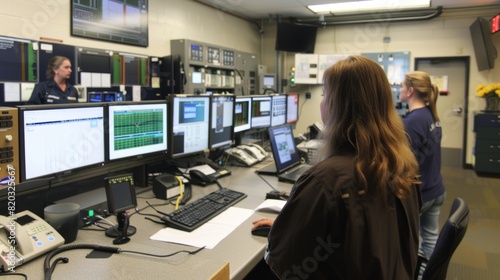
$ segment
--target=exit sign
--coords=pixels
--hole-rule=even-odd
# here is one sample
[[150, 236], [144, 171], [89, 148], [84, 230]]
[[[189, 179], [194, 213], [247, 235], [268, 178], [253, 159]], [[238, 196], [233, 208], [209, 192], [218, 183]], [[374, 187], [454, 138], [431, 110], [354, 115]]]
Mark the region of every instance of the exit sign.
[[491, 30], [492, 34], [493, 34], [499, 31], [500, 27], [500, 14], [497, 14], [497, 15], [493, 17], [491, 21], [492, 23], [492, 32]]

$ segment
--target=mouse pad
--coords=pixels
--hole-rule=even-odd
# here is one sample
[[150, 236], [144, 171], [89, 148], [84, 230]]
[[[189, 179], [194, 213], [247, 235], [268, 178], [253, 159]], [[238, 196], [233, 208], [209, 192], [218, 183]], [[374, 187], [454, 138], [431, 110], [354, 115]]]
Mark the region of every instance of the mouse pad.
[[85, 258], [90, 258], [88, 259], [95, 258], [109, 258], [109, 257], [114, 254], [110, 252], [98, 251], [94, 250], [85, 256], [87, 257]]

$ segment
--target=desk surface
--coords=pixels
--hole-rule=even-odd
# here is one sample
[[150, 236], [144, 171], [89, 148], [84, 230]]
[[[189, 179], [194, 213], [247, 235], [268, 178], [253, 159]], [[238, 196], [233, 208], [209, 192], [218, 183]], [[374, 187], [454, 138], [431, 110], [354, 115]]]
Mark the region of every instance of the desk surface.
[[[171, 257], [163, 258], [153, 257], [124, 253], [114, 254], [107, 258], [85, 258], [91, 251], [86, 249], [66, 251], [54, 257], [69, 257], [69, 263], [59, 263], [54, 271], [52, 279], [151, 279], [168, 277], [170, 279], [209, 279], [228, 262], [231, 279], [241, 279], [249, 273], [252, 269], [263, 257], [265, 246], [267, 242], [267, 238], [250, 235], [251, 221], [264, 217], [272, 217], [276, 214], [256, 212], [245, 221], [213, 249], [203, 249], [195, 255], [181, 253]], [[105, 236], [103, 231], [93, 231], [87, 229], [97, 229], [95, 226], [80, 229], [76, 241], [70, 244], [93, 244], [156, 254], [168, 254], [181, 250], [195, 250], [196, 248], [183, 245], [151, 240], [149, 237], [165, 226], [145, 220], [141, 215], [135, 214], [131, 216], [130, 223], [137, 228], [137, 233], [130, 237], [132, 241], [123, 245], [112, 245], [112, 239]], [[232, 171], [232, 175], [219, 179], [220, 184], [224, 187], [245, 193], [249, 196], [234, 206], [249, 209], [254, 209], [265, 200], [265, 194], [273, 189], [268, 184], [281, 191], [290, 192], [292, 185], [280, 182], [273, 176], [264, 176], [260, 178], [254, 171], [269, 162], [269, 157], [267, 160], [250, 168], [240, 167], [226, 167]], [[43, 279], [43, 264], [46, 256], [42, 256], [16, 268], [16, 272], [28, 274], [29, 279]], [[145, 207], [147, 201], [153, 204], [160, 204], [165, 202], [154, 198], [154, 194], [150, 190], [137, 195], [139, 207]], [[218, 186], [214, 184], [204, 187], [193, 185], [193, 200], [216, 190]], [[174, 205], [157, 206], [160, 211], [170, 212], [174, 210]], [[155, 213], [153, 209], [149, 208], [140, 213]], [[115, 217], [107, 217], [111, 222], [115, 223]]]

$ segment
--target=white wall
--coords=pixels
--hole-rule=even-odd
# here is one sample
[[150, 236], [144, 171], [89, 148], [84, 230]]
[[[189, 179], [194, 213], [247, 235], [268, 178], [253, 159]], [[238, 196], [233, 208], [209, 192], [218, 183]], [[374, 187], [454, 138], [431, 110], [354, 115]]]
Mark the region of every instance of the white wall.
[[[465, 56], [470, 56], [469, 105], [469, 121], [467, 135], [466, 163], [472, 163], [472, 152], [474, 143], [473, 122], [473, 111], [484, 109], [485, 104], [484, 100], [475, 96], [475, 87], [481, 83], [500, 83], [500, 61], [496, 59], [496, 69], [478, 72], [472, 43], [469, 28], [473, 21], [479, 16], [489, 19], [499, 12], [500, 4], [493, 7], [462, 10], [444, 11], [442, 15], [434, 19], [423, 21], [359, 24], [325, 27], [319, 29], [314, 53], [338, 54], [349, 53], [382, 52], [396, 52], [409, 51], [411, 56], [410, 70], [414, 69], [414, 59], [418, 57]], [[294, 134], [305, 133], [309, 125], [320, 120], [319, 104], [321, 100], [322, 85], [299, 85], [293, 88], [286, 88], [287, 91], [300, 93], [300, 117], [295, 129]], [[281, 55], [285, 61], [282, 64], [282, 78], [287, 80], [289, 69], [294, 63], [294, 56], [286, 53]], [[493, 36], [495, 47], [500, 53], [500, 33]], [[271, 36], [266, 34], [264, 46], [274, 47]], [[307, 91], [312, 92], [312, 98], [308, 100], [304, 99]], [[274, 65], [275, 53], [274, 58], [265, 57], [268, 63]], [[383, 43], [383, 37], [390, 37], [390, 43]], [[448, 143], [443, 142], [442, 146], [446, 148]], [[273, 27], [265, 27], [272, 30]]]
[[229, 47], [241, 51], [259, 54], [260, 50], [260, 36], [255, 25], [241, 19], [210, 8], [192, 1], [180, 0], [149, 0], [149, 44], [147, 48], [131, 46], [81, 38], [70, 36], [70, 0], [21, 0], [11, 1], [3, 0], [0, 12], [0, 36], [6, 36], [36, 40], [44, 37], [63, 41], [63, 44], [125, 52], [155, 56], [164, 56], [170, 54], [170, 39], [190, 39]]

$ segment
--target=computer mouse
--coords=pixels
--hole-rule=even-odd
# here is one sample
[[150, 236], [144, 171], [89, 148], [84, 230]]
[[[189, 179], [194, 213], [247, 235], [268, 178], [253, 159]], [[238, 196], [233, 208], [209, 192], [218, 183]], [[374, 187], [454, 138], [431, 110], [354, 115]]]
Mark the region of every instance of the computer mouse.
[[189, 172], [190, 177], [194, 180], [196, 180], [207, 183], [210, 183], [214, 182], [214, 178], [210, 176], [205, 174], [201, 171], [196, 169], [191, 169]]
[[271, 226], [261, 226], [251, 230], [251, 234], [257, 236], [261, 236], [266, 237], [268, 236], [271, 229]]

